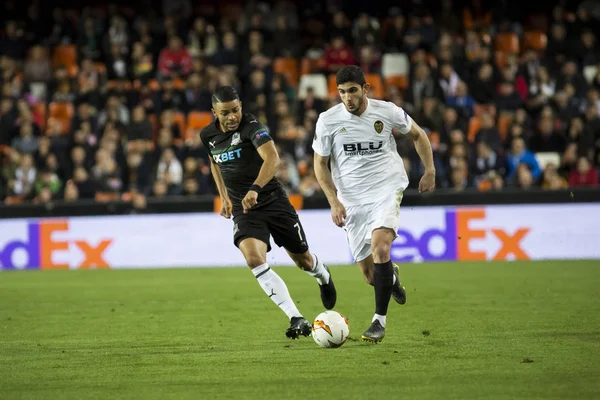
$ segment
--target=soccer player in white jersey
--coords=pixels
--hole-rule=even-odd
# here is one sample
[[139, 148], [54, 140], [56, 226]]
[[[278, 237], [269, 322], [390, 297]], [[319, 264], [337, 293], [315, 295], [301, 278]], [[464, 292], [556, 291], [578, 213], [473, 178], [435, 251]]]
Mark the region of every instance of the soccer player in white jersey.
[[[345, 66], [338, 71], [336, 78], [337, 88], [343, 102], [320, 114], [316, 124], [316, 130], [313, 144], [315, 173], [331, 207], [332, 220], [338, 226], [345, 228], [353, 256], [368, 283], [374, 286], [376, 308], [371, 325], [362, 336], [364, 341], [379, 342], [384, 338], [388, 305], [391, 297], [401, 304], [406, 302], [406, 293], [399, 280], [397, 267], [391, 261], [390, 250], [400, 224], [400, 205], [404, 191], [409, 182], [402, 159], [398, 153], [392, 128], [409, 137], [414, 141], [415, 148], [425, 167], [425, 172], [419, 183], [419, 192], [432, 191], [435, 187], [435, 171], [431, 146], [427, 135], [407, 114], [403, 109], [390, 102], [367, 98], [369, 86], [361, 69], [355, 66]], [[327, 167], [331, 160], [331, 171]]]

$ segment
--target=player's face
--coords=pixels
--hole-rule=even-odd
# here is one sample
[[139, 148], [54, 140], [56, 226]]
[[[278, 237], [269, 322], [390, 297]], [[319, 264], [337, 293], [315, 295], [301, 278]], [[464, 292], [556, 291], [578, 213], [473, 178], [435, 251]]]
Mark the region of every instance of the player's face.
[[364, 111], [367, 92], [368, 92], [369, 85], [367, 84], [361, 87], [358, 83], [350, 82], [338, 85], [338, 91], [340, 95], [341, 99], [345, 106], [348, 112], [353, 114], [360, 115]]
[[218, 103], [213, 106], [213, 114], [218, 118], [221, 129], [224, 133], [234, 131], [238, 128], [242, 118], [242, 103], [237, 99], [229, 102]]

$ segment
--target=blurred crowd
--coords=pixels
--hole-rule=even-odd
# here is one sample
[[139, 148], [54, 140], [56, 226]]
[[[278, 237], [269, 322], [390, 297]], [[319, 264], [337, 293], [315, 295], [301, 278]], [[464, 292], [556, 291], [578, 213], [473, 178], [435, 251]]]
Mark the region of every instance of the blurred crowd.
[[[244, 111], [253, 113], [271, 130], [283, 161], [278, 176], [288, 192], [311, 196], [321, 194], [312, 169], [312, 139], [317, 115], [340, 101], [330, 79], [342, 65], [361, 65], [373, 87], [371, 95], [401, 105], [430, 135], [434, 151], [439, 187], [454, 190], [501, 190], [506, 187], [555, 189], [597, 185], [600, 160], [600, 60], [598, 10], [585, 4], [572, 8], [554, 7], [551, 12], [516, 19], [488, 8], [477, 0], [459, 4], [443, 0], [435, 7], [391, 8], [382, 14], [359, 12], [353, 15], [327, 1], [327, 7], [298, 4], [288, 0], [265, 2], [222, 2], [221, 7], [196, 5], [189, 0], [165, 0], [162, 9], [138, 10], [113, 5], [76, 10], [55, 8], [43, 15], [45, 5], [36, 0], [21, 7], [14, 1], [6, 2], [0, 44], [0, 197], [7, 203], [86, 199], [109, 200], [215, 193], [206, 153], [197, 132], [212, 120], [210, 94], [219, 85], [234, 85], [241, 94]], [[415, 187], [423, 169], [409, 139], [397, 135], [398, 148]]]

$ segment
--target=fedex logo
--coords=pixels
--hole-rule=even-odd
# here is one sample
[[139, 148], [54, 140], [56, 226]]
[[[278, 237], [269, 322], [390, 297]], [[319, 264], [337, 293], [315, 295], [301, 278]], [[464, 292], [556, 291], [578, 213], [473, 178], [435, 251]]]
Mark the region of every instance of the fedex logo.
[[[403, 228], [398, 231], [399, 236], [392, 245], [391, 253], [393, 261], [412, 261], [417, 260], [428, 261], [471, 260], [505, 260], [512, 255], [515, 259], [526, 260], [530, 258], [522, 247], [522, 242], [529, 232], [531, 228], [521, 227], [511, 234], [500, 228], [492, 226], [483, 228], [470, 228], [470, 221], [486, 220], [486, 209], [470, 209], [466, 210], [446, 211], [445, 216], [445, 227], [440, 229], [434, 228], [426, 231], [418, 237]], [[472, 242], [479, 240], [499, 241], [501, 245], [498, 251], [476, 251], [471, 249]], [[431, 244], [434, 240], [439, 243], [443, 242], [443, 251], [432, 251]]]
[[[0, 269], [14, 269], [18, 268], [31, 269], [41, 268], [46, 269], [67, 269], [71, 266], [67, 263], [54, 263], [53, 258], [55, 253], [65, 253], [70, 254], [74, 251], [78, 251], [83, 254], [83, 261], [76, 266], [81, 269], [94, 267], [101, 268], [111, 268], [104, 258], [104, 253], [112, 243], [112, 239], [104, 239], [94, 246], [84, 240], [73, 239], [69, 240], [57, 240], [52, 237], [54, 232], [69, 232], [69, 223], [65, 220], [51, 220], [53, 221], [35, 222], [29, 223], [27, 227], [27, 238], [23, 240], [15, 240], [5, 243], [0, 249]], [[27, 261], [23, 263], [15, 263], [14, 254], [20, 250], [27, 255]]]

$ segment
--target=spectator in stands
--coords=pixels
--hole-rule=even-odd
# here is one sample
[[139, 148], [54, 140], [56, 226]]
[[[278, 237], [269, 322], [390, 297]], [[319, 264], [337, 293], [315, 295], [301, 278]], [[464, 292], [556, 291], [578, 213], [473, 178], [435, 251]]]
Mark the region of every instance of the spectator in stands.
[[181, 187], [183, 179], [183, 171], [182, 166], [178, 159], [176, 158], [173, 149], [168, 148], [163, 151], [157, 169], [156, 179], [165, 183], [168, 187], [168, 194], [179, 194], [182, 188]]
[[339, 35], [332, 39], [331, 44], [325, 49], [325, 66], [329, 73], [335, 73], [342, 67], [346, 65], [354, 65], [356, 62], [354, 57], [352, 48], [347, 43], [343, 36]]
[[531, 173], [533, 179], [537, 179], [541, 174], [541, 170], [534, 154], [526, 148], [525, 141], [521, 138], [516, 138], [512, 140], [511, 150], [507, 158], [507, 171], [506, 178], [509, 179], [516, 175], [517, 171], [519, 165], [524, 164], [527, 166]]
[[543, 174], [543, 176], [541, 185], [542, 189], [549, 190], [556, 190], [567, 189], [568, 185], [567, 181], [563, 177], [558, 174], [557, 167], [554, 163], [550, 163], [546, 165]]
[[534, 152], [556, 152], [561, 153], [565, 150], [566, 144], [566, 138], [555, 130], [553, 117], [546, 117], [541, 119], [538, 126], [538, 130], [531, 139], [529, 148]]
[[494, 149], [484, 141], [477, 142], [476, 151], [476, 156], [473, 161], [472, 170], [474, 173], [474, 183], [477, 187], [481, 182], [489, 177], [489, 172], [491, 171], [500, 176], [504, 176], [506, 170], [504, 158], [493, 150]]
[[[35, 187], [35, 192], [37, 196], [42, 196], [46, 202], [56, 197], [59, 193], [62, 187], [62, 183], [60, 179], [56, 173], [50, 169], [42, 170], [38, 177]], [[49, 192], [44, 195], [41, 193], [46, 190]]]
[[182, 78], [188, 75], [191, 71], [191, 57], [187, 49], [183, 47], [182, 40], [178, 37], [171, 37], [168, 43], [168, 47], [161, 51], [158, 66], [159, 77], [162, 79], [169, 77], [170, 78]]
[[520, 189], [528, 190], [536, 186], [535, 183], [535, 179], [528, 165], [523, 163], [518, 165], [517, 169], [516, 180], [514, 184]]
[[30, 57], [25, 61], [24, 68], [24, 79], [27, 84], [38, 83], [47, 83], [52, 77], [52, 71], [50, 63], [47, 57], [44, 53], [44, 49], [40, 46], [33, 46], [30, 51]]
[[129, 127], [127, 135], [128, 141], [132, 142], [135, 141], [142, 141], [147, 143], [151, 142], [153, 138], [152, 131], [152, 124], [150, 120], [146, 116], [145, 110], [142, 106], [138, 106], [134, 108], [132, 116], [132, 121]]
[[572, 170], [569, 176], [569, 186], [574, 187], [597, 187], [599, 182], [598, 177], [598, 173], [595, 168], [592, 167], [590, 160], [586, 157], [579, 157], [577, 161], [577, 166], [575, 170]]
[[446, 102], [447, 106], [457, 109], [462, 118], [468, 119], [474, 115], [475, 100], [469, 95], [467, 85], [462, 81], [458, 81], [456, 85], [455, 94], [446, 97]]
[[14, 174], [9, 177], [9, 189], [11, 189], [12, 194], [23, 197], [27, 197], [32, 193], [37, 177], [37, 171], [34, 165], [32, 156], [28, 154], [20, 156], [18, 152], [15, 151], [12, 158], [13, 162], [18, 161], [18, 167], [14, 169]]
[[64, 200], [68, 202], [72, 202], [76, 201], [80, 199], [79, 195], [79, 191], [77, 185], [71, 180], [69, 180], [65, 185], [64, 196]]
[[508, 80], [504, 80], [500, 85], [499, 93], [496, 97], [495, 102], [498, 112], [506, 111], [509, 112], [513, 112], [522, 107], [523, 105], [523, 101], [521, 97], [515, 90], [515, 82]]
[[503, 142], [502, 137], [495, 123], [494, 119], [491, 114], [487, 112], [483, 112], [480, 116], [481, 126], [475, 137], [475, 143], [485, 142], [495, 153], [499, 155], [503, 155]]
[[36, 152], [39, 146], [39, 139], [33, 135], [32, 124], [22, 124], [19, 129], [19, 136], [13, 139], [12, 143], [12, 147], [21, 153], [31, 154]]
[[476, 75], [469, 84], [470, 92], [474, 100], [479, 104], [486, 105], [492, 104], [495, 98], [496, 88], [493, 69], [492, 65], [488, 63], [484, 63], [479, 68]]

